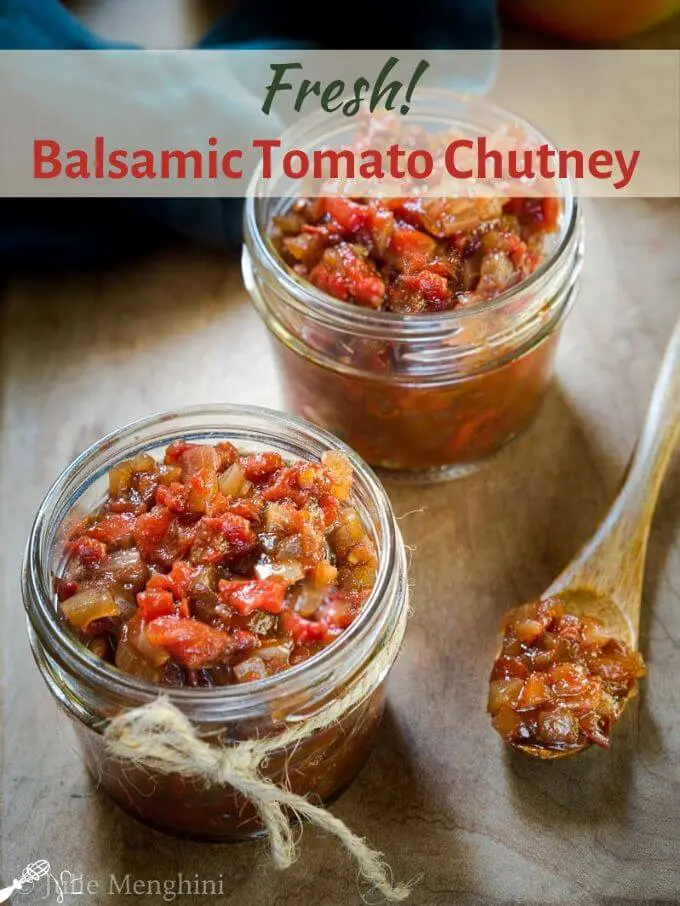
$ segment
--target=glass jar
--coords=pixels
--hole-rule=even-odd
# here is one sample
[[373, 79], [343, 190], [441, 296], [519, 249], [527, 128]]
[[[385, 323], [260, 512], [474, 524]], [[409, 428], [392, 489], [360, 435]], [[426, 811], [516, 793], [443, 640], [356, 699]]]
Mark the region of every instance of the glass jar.
[[[281, 189], [256, 177], [246, 203], [242, 269], [246, 287], [272, 338], [287, 408], [341, 437], [374, 467], [392, 471], [393, 477], [422, 482], [443, 480], [468, 471], [522, 433], [533, 420], [548, 384], [560, 330], [575, 298], [583, 253], [583, 229], [578, 207], [569, 179], [557, 182], [561, 206], [559, 225], [543, 263], [526, 280], [490, 301], [464, 306], [446, 313], [407, 315], [371, 310], [337, 300], [297, 275], [278, 255], [268, 235], [272, 220], [290, 205], [291, 183], [280, 178]], [[517, 117], [481, 101], [460, 98], [453, 104], [449, 93], [425, 92], [425, 99], [408, 120], [430, 132], [448, 130], [464, 133], [472, 124], [491, 133], [509, 123], [519, 124], [537, 145], [548, 140]], [[351, 130], [347, 125], [329, 133], [326, 119], [313, 117], [295, 127], [297, 147], [351, 145]]]
[[274, 734], [306, 717], [315, 716], [375, 673], [365, 696], [340, 719], [297, 744], [293, 751], [279, 750], [266, 763], [264, 775], [300, 794], [324, 801], [338, 793], [354, 778], [372, 747], [385, 702], [385, 680], [391, 664], [376, 659], [386, 646], [397, 647], [403, 629], [408, 596], [406, 560], [403, 543], [387, 496], [372, 472], [356, 454], [324, 431], [295, 418], [266, 409], [224, 405], [190, 408], [153, 416], [120, 429], [89, 448], [64, 471], [47, 494], [39, 510], [30, 535], [23, 570], [23, 592], [32, 651], [49, 690], [74, 723], [87, 766], [104, 790], [126, 811], [158, 829], [198, 839], [214, 840], [254, 836], [262, 830], [255, 808], [230, 787], [209, 788], [198, 778], [176, 774], [164, 775], [115, 761], [108, 753], [101, 731], [107, 720], [124, 710], [153, 701], [160, 688], [122, 672], [92, 654], [58, 621], [51, 581], [63, 565], [68, 526], [99, 506], [106, 495], [108, 469], [141, 452], [160, 453], [174, 440], [185, 439], [195, 442], [229, 440], [248, 453], [275, 449], [286, 457], [317, 461], [327, 449], [341, 449], [352, 465], [355, 477], [352, 500], [373, 536], [379, 559], [376, 583], [359, 616], [337, 641], [310, 659], [266, 679], [240, 685], [209, 688], [162, 688], [163, 693], [190, 719], [203, 738], [222, 744]]

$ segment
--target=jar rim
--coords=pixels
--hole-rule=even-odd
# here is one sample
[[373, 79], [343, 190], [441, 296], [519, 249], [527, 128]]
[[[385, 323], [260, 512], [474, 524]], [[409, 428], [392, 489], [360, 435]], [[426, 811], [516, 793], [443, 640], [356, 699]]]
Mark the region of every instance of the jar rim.
[[[247, 244], [289, 295], [291, 306], [309, 314], [310, 309], [327, 325], [341, 329], [394, 331], [395, 335], [403, 332], [414, 337], [425, 338], [454, 330], [463, 320], [490, 313], [502, 308], [522, 294], [533, 291], [538, 292], [549, 279], [554, 267], [564, 256], [575, 240], [580, 220], [580, 206], [571, 177], [554, 180], [563, 189], [560, 198], [565, 204], [559, 240], [540, 264], [529, 276], [491, 299], [443, 312], [410, 314], [373, 310], [343, 302], [298, 276], [277, 253], [266, 232], [261, 228], [257, 218], [257, 206], [264, 198], [257, 192], [262, 180], [260, 166], [253, 175], [247, 190], [244, 211], [244, 232]], [[501, 106], [474, 97], [475, 102], [494, 115], [510, 116], [513, 122], [528, 128], [537, 139], [555, 149], [555, 145], [545, 134], [526, 119]], [[441, 89], [427, 89], [422, 92], [423, 97], [440, 103], [452, 98], [465, 104], [471, 96]], [[324, 118], [317, 112], [299, 120], [295, 127], [296, 133], [322, 123]], [[428, 111], [419, 109], [419, 116], [426, 119]]]
[[[124, 425], [106, 435], [85, 450], [64, 469], [43, 498], [30, 532], [22, 570], [22, 592], [30, 627], [48, 655], [94, 685], [100, 684], [121, 697], [140, 705], [163, 693], [177, 705], [184, 708], [207, 706], [225, 715], [229, 711], [256, 709], [271, 699], [272, 695], [283, 696], [308, 689], [328, 676], [346, 659], [348, 644], [356, 650], [369, 638], [378, 618], [384, 623], [390, 615], [382, 606], [397, 573], [401, 544], [394, 515], [386, 492], [369, 466], [349, 447], [330, 433], [300, 418], [269, 408], [231, 404], [190, 406], [159, 412]], [[208, 688], [162, 687], [125, 673], [98, 658], [58, 623], [54, 595], [46, 581], [47, 566], [45, 553], [65, 515], [88, 487], [104, 474], [116, 462], [132, 453], [130, 447], [115, 452], [121, 442], [132, 440], [147, 428], [166, 428], [137, 445], [149, 449], [163, 444], [173, 422], [180, 418], [207, 419], [207, 423], [192, 430], [182, 429], [183, 436], [233, 438], [250, 433], [261, 443], [271, 442], [276, 448], [276, 435], [286, 430], [295, 432], [298, 442], [303, 439], [319, 448], [340, 450], [350, 461], [354, 476], [372, 502], [379, 527], [378, 575], [370, 594], [355, 621], [331, 644], [308, 659], [278, 674], [253, 682]], [[109, 452], [114, 454], [93, 475], [89, 468], [99, 455]], [[254, 422], [255, 428], [237, 427], [238, 420]], [[290, 448], [279, 437], [278, 447]]]

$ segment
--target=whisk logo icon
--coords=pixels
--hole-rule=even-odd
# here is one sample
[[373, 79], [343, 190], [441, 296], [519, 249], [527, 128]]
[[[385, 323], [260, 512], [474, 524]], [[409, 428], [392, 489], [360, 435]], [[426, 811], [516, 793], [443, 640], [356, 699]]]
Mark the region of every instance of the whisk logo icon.
[[50, 864], [47, 860], [41, 859], [27, 865], [18, 879], [15, 879], [11, 885], [0, 890], [0, 903], [6, 903], [15, 891], [25, 892], [33, 888], [34, 884], [43, 878], [50, 876], [51, 870]]

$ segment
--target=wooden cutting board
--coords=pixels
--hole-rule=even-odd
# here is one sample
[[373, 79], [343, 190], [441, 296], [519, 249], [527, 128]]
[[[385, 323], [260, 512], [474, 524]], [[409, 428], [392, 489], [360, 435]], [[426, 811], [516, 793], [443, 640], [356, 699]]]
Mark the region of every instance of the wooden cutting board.
[[[384, 852], [400, 878], [423, 875], [410, 900], [415, 906], [680, 902], [680, 463], [676, 461], [663, 492], [650, 545], [642, 642], [650, 674], [615, 735], [614, 749], [546, 765], [506, 752], [484, 714], [486, 681], [502, 611], [542, 591], [592, 531], [617, 487], [641, 421], [666, 339], [680, 309], [680, 203], [669, 201], [624, 200], [587, 204], [587, 255], [582, 292], [565, 330], [558, 358], [558, 377], [537, 423], [526, 437], [474, 476], [443, 487], [390, 489], [412, 557], [413, 609], [406, 646], [391, 676], [389, 706], [376, 750], [356, 782], [333, 806], [334, 812]], [[104, 274], [14, 280], [4, 287], [0, 343], [3, 430], [0, 434], [3, 697], [1, 883], [8, 884], [30, 859], [43, 858], [96, 884], [100, 892], [65, 899], [64, 903], [161, 905], [161, 896], [110, 896], [110, 882], [178, 878], [222, 881], [224, 895], [177, 899], [195, 904], [334, 906], [359, 903], [354, 869], [334, 842], [306, 828], [299, 862], [282, 876], [273, 868], [262, 842], [224, 847], [182, 842], [146, 830], [99, 795], [81, 765], [67, 718], [59, 715], [29, 655], [19, 591], [19, 562], [32, 517], [47, 486], [76, 453], [107, 431], [152, 411], [191, 403], [229, 401], [277, 406], [278, 384], [264, 329], [247, 303], [237, 264], [199, 253], [175, 252]], [[43, 903], [36, 893], [17, 902]]]

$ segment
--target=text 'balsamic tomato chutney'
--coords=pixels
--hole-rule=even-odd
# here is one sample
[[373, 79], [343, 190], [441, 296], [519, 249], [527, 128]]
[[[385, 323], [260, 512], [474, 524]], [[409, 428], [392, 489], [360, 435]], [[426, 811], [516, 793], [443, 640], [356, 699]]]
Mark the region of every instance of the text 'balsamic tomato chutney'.
[[188, 719], [202, 739], [219, 746], [274, 737], [309, 720], [311, 731], [293, 745], [274, 750], [261, 767], [266, 777], [297, 794], [324, 801], [351, 782], [372, 748], [385, 700], [385, 682], [403, 635], [408, 598], [405, 552], [395, 517], [383, 488], [360, 458], [323, 430], [283, 413], [236, 406], [215, 406], [162, 414], [133, 424], [98, 442], [67, 468], [46, 496], [32, 529], [24, 565], [23, 590], [33, 654], [50, 691], [73, 720], [89, 768], [104, 789], [127, 811], [161, 829], [207, 840], [248, 836], [263, 830], [256, 806], [230, 785], [207, 785], [203, 778], [120, 762], [110, 754], [104, 733], [108, 720], [153, 701], [162, 693]]
[[[582, 224], [569, 180], [555, 181], [554, 197], [439, 197], [415, 193], [396, 197], [309, 196], [301, 184], [299, 197], [266, 197], [255, 182], [246, 206], [243, 274], [250, 296], [272, 335], [286, 401], [292, 410], [338, 435], [374, 466], [399, 472], [402, 477], [431, 482], [463, 473], [519, 435], [531, 424], [548, 385], [559, 332], [576, 294], [582, 254]], [[414, 146], [444, 147], [442, 136], [463, 130], [471, 105], [460, 100], [457, 116], [447, 101], [434, 100], [411, 129]], [[518, 119], [481, 102], [473, 102], [475, 122], [486, 116], [489, 130], [500, 132]], [[386, 123], [376, 119], [361, 127], [377, 135], [352, 135], [354, 146], [378, 144]], [[312, 144], [323, 145], [323, 122], [316, 129], [311, 123], [301, 131]], [[538, 134], [524, 123], [529, 135]]]

